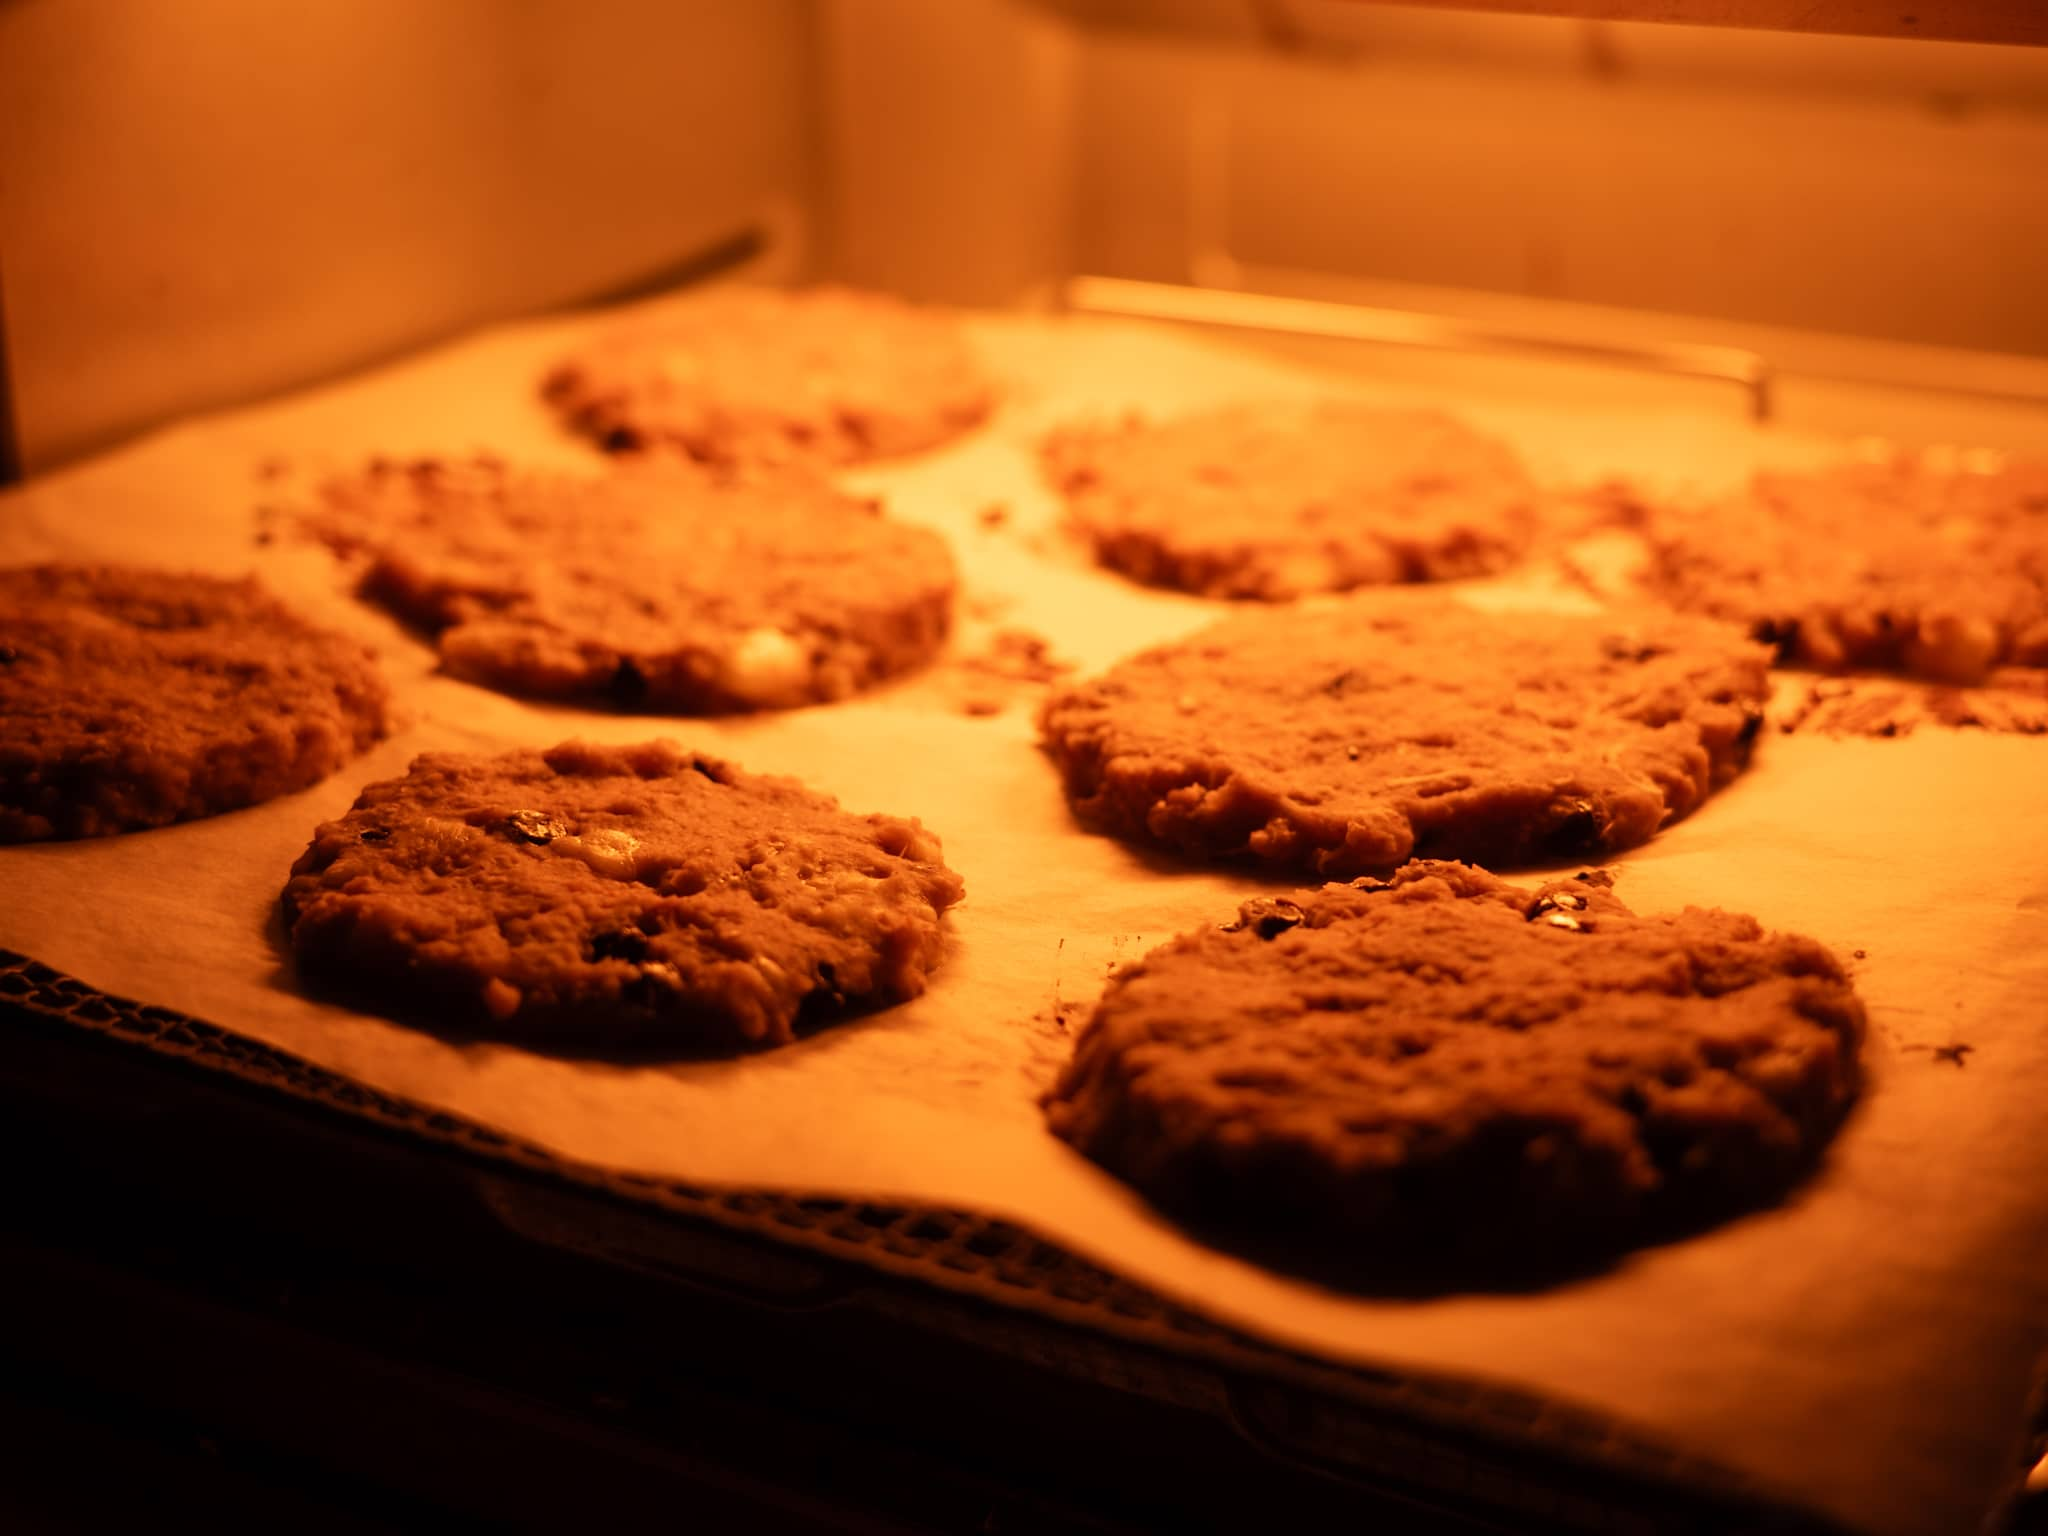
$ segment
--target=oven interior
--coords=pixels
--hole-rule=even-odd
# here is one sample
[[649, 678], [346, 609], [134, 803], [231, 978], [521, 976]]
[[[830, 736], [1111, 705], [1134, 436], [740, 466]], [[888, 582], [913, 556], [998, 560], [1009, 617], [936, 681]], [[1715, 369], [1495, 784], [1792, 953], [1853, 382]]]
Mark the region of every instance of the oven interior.
[[[1938, 447], [2048, 451], [2048, 14], [2025, 5], [1592, 4], [1405, 6], [1322, 0], [533, 0], [533, 4], [208, 0], [145, 9], [20, 0], [0, 11], [0, 478], [32, 482], [180, 418], [316, 387], [501, 320], [586, 310], [706, 281], [844, 282], [975, 309], [1149, 319], [1399, 386], [1541, 403], [1657, 400], [1734, 427]], [[115, 1444], [154, 1486], [350, 1530], [450, 1516], [534, 1524], [690, 1487], [714, 1525], [770, 1512], [794, 1529], [1102, 1530], [1194, 1522], [1247, 1486], [1282, 1490], [1306, 1525], [1366, 1519], [1443, 1531], [1808, 1529], [1650, 1448], [1576, 1457], [1586, 1426], [1547, 1422], [1536, 1453], [1511, 1401], [1454, 1403], [1233, 1338], [1027, 1235], [975, 1217], [586, 1184], [354, 1098], [348, 1085], [247, 1054], [200, 1022], [125, 1009], [19, 959], [0, 978], [29, 1043], [6, 1061], [16, 1157], [70, 1159], [90, 1202], [45, 1190], [14, 1235], [48, 1328], [15, 1350], [14, 1433], [46, 1463], [26, 1497], [70, 1504], [93, 1447]], [[336, 1382], [332, 1411], [268, 1413], [315, 1374]], [[137, 1180], [136, 1126], [170, 1133], [180, 1150]], [[348, 1411], [393, 1396], [409, 1405], [380, 1426]]]

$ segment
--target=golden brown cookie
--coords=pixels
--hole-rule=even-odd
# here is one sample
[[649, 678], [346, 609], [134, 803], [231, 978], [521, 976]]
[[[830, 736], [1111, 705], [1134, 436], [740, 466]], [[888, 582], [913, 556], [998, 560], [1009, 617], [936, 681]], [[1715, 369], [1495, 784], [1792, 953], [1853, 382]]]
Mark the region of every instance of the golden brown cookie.
[[542, 391], [570, 425], [614, 452], [667, 447], [707, 462], [850, 464], [909, 454], [937, 446], [981, 423], [993, 407], [994, 391], [967, 345], [946, 317], [883, 295], [829, 287], [794, 292], [739, 287], [723, 289], [620, 325], [574, 352], [547, 374]]
[[1045, 1106], [1053, 1131], [1163, 1205], [1201, 1220], [1289, 1234], [1330, 1259], [1547, 1261], [1596, 1254], [1653, 1233], [1777, 1198], [1809, 1164], [1853, 1098], [1865, 1013], [1836, 959], [1811, 938], [1764, 932], [1752, 918], [1711, 909], [1637, 916], [1592, 875], [1522, 889], [1465, 865], [1423, 861], [1393, 876], [1246, 903], [1235, 922], [1179, 936], [1113, 977]]
[[0, 571], [0, 842], [93, 836], [162, 825], [248, 806], [315, 784], [382, 737], [389, 728], [389, 693], [365, 646], [302, 621], [252, 580], [105, 566], [44, 565]]
[[1768, 651], [1723, 624], [1659, 614], [1582, 616], [1482, 612], [1437, 594], [1379, 593], [1301, 609], [1251, 611], [1123, 661], [1098, 678], [1055, 691], [1041, 713], [1041, 734], [1081, 819], [1119, 835], [1206, 857], [1249, 856], [1267, 864], [1335, 877], [1387, 870], [1411, 857], [1455, 857], [1501, 866], [1587, 857], [1636, 845], [1693, 808], [1745, 766], [1762, 720]]
[[944, 948], [940, 915], [963, 896], [962, 882], [942, 861], [938, 839], [909, 818], [853, 814], [790, 779], [749, 774], [724, 761], [660, 742], [615, 748], [579, 743], [494, 756], [442, 753], [418, 757], [404, 777], [368, 786], [346, 817], [322, 825], [294, 867], [282, 903], [299, 970], [318, 985], [399, 1015], [498, 1037], [594, 1047], [632, 1043], [682, 1051], [743, 1049], [788, 1043], [801, 1022], [920, 995]]
[[1241, 404], [1154, 424], [1135, 419], [1113, 427], [1072, 427], [1053, 433], [1042, 447], [1046, 471], [1102, 563], [1142, 581], [1213, 597], [1275, 600], [1371, 585], [1475, 576], [1503, 568], [1519, 558], [1534, 532], [1539, 498], [1513, 450], [1438, 411], [1381, 409], [1333, 399], [1315, 404]]
[[495, 460], [375, 462], [365, 474], [330, 482], [303, 526], [340, 554], [366, 556], [363, 593], [431, 633], [451, 674], [524, 696], [609, 703], [623, 709], [697, 714], [832, 701], [927, 662], [948, 632], [955, 579], [952, 557], [939, 535], [883, 518], [872, 503], [855, 500], [806, 475], [713, 472], [679, 461], [637, 463], [594, 477], [512, 469]]
[[1981, 681], [2000, 665], [2048, 666], [2048, 461], [2012, 462], [1981, 470], [1938, 467], [1921, 458], [1902, 456], [1883, 463], [1847, 465], [1816, 473], [1758, 475], [1744, 493], [1705, 506], [1653, 508], [1647, 527], [1654, 555], [1648, 579], [1654, 592], [1677, 607], [1738, 622], [1777, 647], [1784, 662], [1830, 670], [1861, 667], [1901, 670], [1963, 685]]

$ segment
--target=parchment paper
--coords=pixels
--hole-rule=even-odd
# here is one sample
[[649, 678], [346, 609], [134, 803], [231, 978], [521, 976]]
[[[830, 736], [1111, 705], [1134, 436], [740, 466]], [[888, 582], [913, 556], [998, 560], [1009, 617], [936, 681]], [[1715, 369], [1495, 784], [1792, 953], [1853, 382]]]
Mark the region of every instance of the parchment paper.
[[[1850, 952], [1873, 1022], [1870, 1089], [1814, 1181], [1783, 1206], [1543, 1294], [1376, 1301], [1302, 1284], [1193, 1242], [1043, 1131], [1034, 1099], [1069, 1047], [1056, 1004], [1091, 1000], [1110, 966], [1191, 925], [1226, 918], [1257, 877], [1174, 865], [1077, 830], [1033, 741], [1029, 688], [993, 719], [964, 716], [948, 668], [853, 703], [739, 721], [693, 722], [538, 709], [433, 675], [432, 651], [351, 599], [332, 561], [286, 537], [259, 548], [255, 507], [361, 455], [492, 448], [516, 457], [589, 464], [532, 397], [536, 372], [586, 320], [506, 328], [338, 388], [181, 427], [0, 500], [0, 558], [103, 557], [260, 574], [319, 617], [372, 639], [398, 685], [408, 719], [396, 739], [315, 789], [246, 812], [128, 837], [0, 850], [0, 941], [113, 992], [188, 1011], [392, 1092], [469, 1116], [581, 1160], [678, 1179], [949, 1204], [1007, 1216], [1241, 1329], [1326, 1356], [1492, 1380], [1597, 1409], [1873, 1533], [1970, 1530], [2016, 1474], [2025, 1392], [2048, 1337], [2048, 1156], [2039, 1134], [2048, 1044], [2048, 742], [1926, 728], [1899, 742], [1767, 736], [1746, 778], [1619, 866], [1621, 892], [1637, 909], [1725, 904]], [[488, 1045], [457, 1045], [297, 995], [275, 945], [275, 897], [312, 827], [425, 747], [547, 744], [577, 734], [612, 741], [667, 734], [808, 780], [854, 808], [916, 813], [939, 832], [969, 887], [947, 962], [927, 997], [764, 1056], [670, 1066], [577, 1061]], [[1091, 569], [1057, 538], [1029, 445], [1055, 419], [1139, 403], [1163, 411], [1252, 394], [1376, 388], [1161, 328], [986, 316], [971, 331], [1010, 392], [997, 422], [956, 449], [847, 479], [952, 536], [963, 568], [968, 650], [992, 622], [1031, 627], [1085, 668], [1206, 621], [1213, 605], [1140, 590]], [[1460, 401], [1556, 475], [1618, 470], [1703, 482], [1831, 447], [1753, 434], [1728, 402], [1648, 402], [1624, 379], [1545, 398], [1501, 391]], [[1524, 582], [1515, 600], [1574, 601], [1563, 587]], [[999, 501], [1009, 516], [995, 529], [977, 515]]]

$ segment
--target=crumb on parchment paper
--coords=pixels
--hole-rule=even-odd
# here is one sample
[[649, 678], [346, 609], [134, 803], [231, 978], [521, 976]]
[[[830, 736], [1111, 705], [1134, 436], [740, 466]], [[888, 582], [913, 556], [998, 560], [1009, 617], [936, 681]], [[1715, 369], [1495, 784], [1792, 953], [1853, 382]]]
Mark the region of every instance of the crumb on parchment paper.
[[1027, 690], [1051, 683], [1074, 670], [1074, 664], [1054, 656], [1050, 641], [1033, 631], [1015, 626], [996, 629], [980, 645], [958, 652], [945, 667], [949, 689], [959, 710], [970, 717], [985, 718], [1002, 714]]
[[1775, 717], [1779, 732], [1884, 738], [1903, 737], [1926, 725], [2024, 735], [2048, 734], [2048, 669], [2009, 667], [1995, 670], [1982, 686], [1966, 687], [1883, 676], [1782, 679]]
[[1945, 1046], [1922, 1042], [1909, 1042], [1901, 1045], [1900, 1050], [1907, 1052], [1925, 1051], [1929, 1053], [1930, 1064], [1950, 1064], [1960, 1069], [1967, 1066], [1966, 1057], [1976, 1051], [1976, 1047], [1970, 1043], [1953, 1041]]

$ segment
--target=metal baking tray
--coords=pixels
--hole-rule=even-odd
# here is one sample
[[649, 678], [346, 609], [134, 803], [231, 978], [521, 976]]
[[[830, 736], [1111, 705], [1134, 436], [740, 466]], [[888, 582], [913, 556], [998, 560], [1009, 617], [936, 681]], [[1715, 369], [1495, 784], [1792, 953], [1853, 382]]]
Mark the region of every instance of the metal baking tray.
[[1721, 1469], [1644, 1441], [1601, 1419], [1506, 1391], [1326, 1363], [1281, 1351], [1205, 1321], [1012, 1225], [956, 1211], [683, 1186], [588, 1167], [358, 1083], [200, 1020], [102, 993], [28, 958], [0, 951], [0, 1103], [16, 1170], [34, 1170], [9, 1265], [43, 1324], [15, 1341], [9, 1374], [157, 1427], [175, 1423], [268, 1477], [406, 1521], [430, 1511], [540, 1525], [559, 1515], [691, 1507], [774, 1513], [801, 1528], [1012, 1531], [1197, 1528], [1246, 1497], [1300, 1529], [1379, 1518], [1405, 1530], [1615, 1533], [1824, 1532], [1835, 1528], [1772, 1503]]

